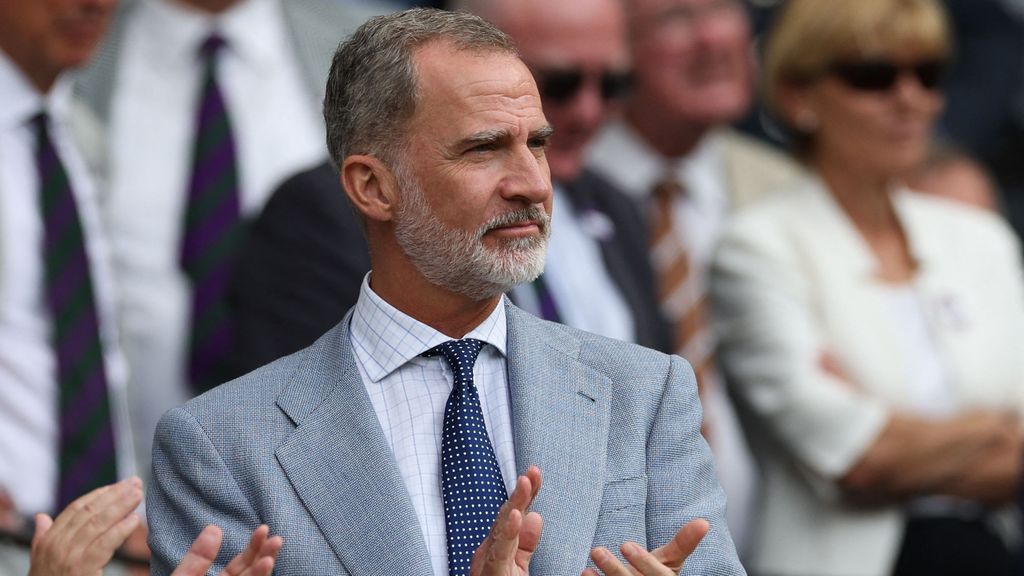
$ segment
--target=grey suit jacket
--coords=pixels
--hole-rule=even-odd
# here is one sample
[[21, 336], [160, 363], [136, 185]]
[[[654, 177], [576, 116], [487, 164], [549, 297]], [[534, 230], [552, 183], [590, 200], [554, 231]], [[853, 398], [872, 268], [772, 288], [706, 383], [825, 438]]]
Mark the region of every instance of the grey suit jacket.
[[[156, 432], [153, 478], [147, 501], [154, 574], [169, 574], [203, 526], [214, 522], [224, 528], [225, 540], [215, 570], [243, 548], [252, 529], [264, 522], [285, 539], [275, 573], [297, 575], [430, 575], [431, 566], [413, 506], [359, 374], [350, 344], [349, 316], [310, 347], [224, 385], [165, 414]], [[725, 500], [714, 474], [711, 455], [700, 434], [701, 412], [692, 371], [682, 359], [542, 321], [508, 304], [508, 371], [517, 467], [521, 473], [532, 463], [541, 467], [545, 479], [534, 509], [544, 517], [544, 532], [530, 568], [533, 575], [578, 575], [587, 564], [590, 547], [601, 544], [615, 550], [627, 539], [652, 547], [666, 543], [685, 522], [698, 517], [709, 519], [712, 529], [686, 564], [684, 574], [744, 575], [723, 518]]]

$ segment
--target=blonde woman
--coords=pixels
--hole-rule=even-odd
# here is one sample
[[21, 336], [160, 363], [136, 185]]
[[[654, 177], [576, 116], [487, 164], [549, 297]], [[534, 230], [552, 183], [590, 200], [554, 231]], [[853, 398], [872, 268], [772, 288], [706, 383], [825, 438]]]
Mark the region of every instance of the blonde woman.
[[1003, 506], [1012, 501], [1020, 472], [1022, 448], [1020, 418], [1024, 401], [1024, 290], [1018, 244], [1006, 226], [989, 212], [908, 191], [900, 181], [924, 160], [934, 119], [942, 107], [941, 78], [951, 53], [947, 17], [933, 0], [789, 0], [779, 15], [766, 48], [766, 93], [779, 118], [793, 131], [796, 154], [815, 174], [809, 181], [750, 208], [732, 222], [717, 253], [712, 282], [716, 329], [722, 341], [721, 358], [764, 466], [765, 492], [750, 568], [762, 575], [871, 576], [1005, 575], [1010, 569], [1009, 537], [1014, 525]]

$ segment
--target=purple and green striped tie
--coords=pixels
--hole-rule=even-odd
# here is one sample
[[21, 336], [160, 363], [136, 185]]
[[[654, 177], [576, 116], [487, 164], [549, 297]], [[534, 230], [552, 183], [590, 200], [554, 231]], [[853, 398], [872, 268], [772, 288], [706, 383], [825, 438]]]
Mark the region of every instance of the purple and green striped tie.
[[230, 120], [223, 96], [216, 80], [217, 52], [226, 45], [218, 35], [212, 35], [199, 47], [204, 66], [197, 118], [181, 258], [181, 264], [191, 282], [193, 291], [189, 353], [188, 377], [194, 392], [202, 392], [217, 384], [215, 370], [231, 344], [231, 332], [224, 300], [230, 273], [230, 265], [241, 233], [236, 151]]
[[41, 113], [32, 119], [37, 137], [36, 160], [40, 186], [40, 205], [44, 228], [44, 247], [46, 298], [52, 320], [52, 337], [56, 358], [59, 395], [59, 469], [56, 512], [61, 510], [74, 499], [94, 488], [114, 482], [117, 478], [115, 446], [111, 411], [97, 309], [82, 227], [68, 175], [57, 154], [49, 133], [47, 114]]

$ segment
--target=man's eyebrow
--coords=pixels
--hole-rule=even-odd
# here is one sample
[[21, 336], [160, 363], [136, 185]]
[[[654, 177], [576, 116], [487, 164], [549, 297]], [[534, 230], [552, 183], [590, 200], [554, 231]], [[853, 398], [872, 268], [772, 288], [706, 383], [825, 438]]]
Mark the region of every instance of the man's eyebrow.
[[539, 138], [543, 139], [547, 139], [551, 137], [555, 131], [553, 127], [549, 124], [534, 130], [530, 134], [530, 138], [533, 139]]
[[491, 129], [474, 133], [459, 141], [459, 147], [464, 149], [482, 145], [493, 144], [510, 140], [512, 136], [511, 132], [506, 129]]

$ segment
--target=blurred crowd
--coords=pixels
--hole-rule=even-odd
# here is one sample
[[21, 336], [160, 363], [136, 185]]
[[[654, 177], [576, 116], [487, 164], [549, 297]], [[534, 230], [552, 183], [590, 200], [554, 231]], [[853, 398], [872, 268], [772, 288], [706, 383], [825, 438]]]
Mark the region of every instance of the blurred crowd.
[[[1018, 235], [1024, 228], [1024, 6], [1020, 0], [456, 0], [443, 8], [476, 13], [510, 34], [535, 79], [553, 136], [545, 152], [554, 188], [551, 240], [543, 276], [507, 294], [518, 306], [542, 318], [685, 357], [696, 371], [707, 439], [728, 504], [728, 525], [747, 570], [754, 575], [1022, 575], [1019, 488], [1024, 469], [1024, 279]], [[371, 266], [365, 238], [327, 154], [321, 106], [330, 62], [338, 43], [369, 17], [399, 6], [345, 0], [0, 0], [0, 529], [0, 574], [26, 574], [34, 534], [36, 574], [65, 574], [58, 559], [70, 549], [51, 544], [80, 525], [59, 511], [96, 489], [136, 475], [148, 484], [154, 428], [166, 409], [310, 344], [345, 316]], [[103, 521], [118, 531], [100, 565], [117, 549], [126, 571], [146, 563], [145, 523], [126, 520], [141, 498], [132, 479], [89, 500], [121, 503]], [[195, 573], [204, 573], [220, 545], [212, 533], [196, 537]], [[245, 560], [254, 566], [280, 548], [259, 531]], [[64, 532], [45, 540], [51, 521], [53, 515]]]

